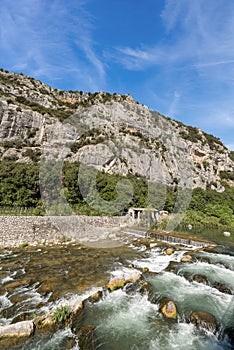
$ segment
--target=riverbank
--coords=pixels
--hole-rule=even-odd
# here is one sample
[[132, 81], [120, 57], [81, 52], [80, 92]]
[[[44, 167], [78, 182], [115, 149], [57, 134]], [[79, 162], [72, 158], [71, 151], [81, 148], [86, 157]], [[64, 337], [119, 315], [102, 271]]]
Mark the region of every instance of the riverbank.
[[88, 216], [0, 216], [0, 247], [18, 247], [19, 245], [26, 244], [33, 245], [39, 243], [52, 242], [56, 243], [62, 240], [74, 240], [82, 242], [89, 241], [94, 241], [108, 238], [111, 234], [125, 225], [127, 220], [126, 217]]
[[220, 229], [215, 231], [206, 229], [197, 232], [193, 229], [188, 232], [169, 232], [161, 230], [141, 230], [138, 228], [134, 229], [132, 226], [128, 226], [128, 216], [121, 217], [117, 216], [113, 217], [107, 216], [77, 216], [0, 216], [0, 247], [18, 247], [24, 245], [57, 244], [66, 241], [74, 241], [93, 246], [113, 246], [113, 242], [117, 243], [115, 238], [128, 233], [138, 236], [134, 231], [139, 230], [141, 236], [151, 238], [173, 244], [198, 245], [194, 242], [201, 242], [201, 247], [204, 243], [210, 245], [220, 244], [234, 247], [234, 236], [232, 232], [230, 237], [225, 237]]

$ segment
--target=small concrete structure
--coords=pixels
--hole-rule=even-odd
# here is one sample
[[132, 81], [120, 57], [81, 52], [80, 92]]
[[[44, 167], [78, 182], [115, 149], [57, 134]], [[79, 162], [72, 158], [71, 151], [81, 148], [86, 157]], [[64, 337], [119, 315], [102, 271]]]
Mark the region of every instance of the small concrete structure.
[[224, 231], [223, 234], [225, 237], [230, 237], [231, 235], [232, 234], [228, 231]]
[[145, 222], [146, 226], [150, 227], [151, 225], [152, 224], [160, 220], [160, 211], [154, 208], [129, 208], [128, 213], [129, 216], [133, 224], [134, 223], [141, 223]]

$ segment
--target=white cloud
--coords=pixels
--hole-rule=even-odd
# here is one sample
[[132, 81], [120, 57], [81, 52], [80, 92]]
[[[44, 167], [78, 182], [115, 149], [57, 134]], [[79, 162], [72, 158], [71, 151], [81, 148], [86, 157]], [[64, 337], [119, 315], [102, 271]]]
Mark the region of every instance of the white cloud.
[[[234, 122], [234, 40], [234, 2], [230, 0], [225, 1], [225, 6], [222, 0], [198, 0], [194, 1], [182, 0], [166, 0], [164, 9], [160, 15], [166, 31], [155, 37], [155, 44], [150, 46], [140, 44], [133, 47], [117, 47], [110, 57], [120, 63], [127, 70], [150, 71], [144, 84], [147, 88], [147, 94], [152, 96], [152, 104], [162, 112], [182, 120], [186, 123], [196, 125], [215, 134], [224, 135], [233, 134]], [[179, 91], [179, 96], [172, 94]], [[158, 105], [155, 101], [155, 96], [157, 96]], [[149, 93], [149, 85], [152, 91]]]
[[135, 49], [128, 47], [120, 47], [116, 49], [116, 53], [114, 55], [110, 55], [112, 59], [116, 59], [124, 65], [127, 69], [132, 70], [139, 70], [144, 69], [152, 65], [161, 63], [162, 61], [162, 56], [163, 52], [159, 49], [156, 47], [146, 48], [148, 47], [143, 47]]
[[[166, 28], [163, 39], [162, 38], [152, 46], [148, 47], [126, 47], [116, 48], [116, 52], [112, 54], [112, 58], [114, 58], [124, 65], [126, 69], [142, 70], [152, 66], [161, 66], [170, 65], [174, 67], [180, 65], [185, 64], [192, 69], [202, 69], [209, 66], [221, 65], [225, 66], [234, 63], [234, 47], [233, 43], [234, 31], [234, 23], [233, 19], [234, 13], [234, 3], [227, 0], [227, 6], [224, 6], [222, 1], [207, 0], [205, 3], [203, 0], [190, 1], [184, 0], [167, 0], [166, 4], [161, 16]], [[173, 40], [167, 40], [170, 35]]]
[[[21, 69], [28, 74], [43, 79], [51, 80], [61, 79], [71, 76], [73, 82], [77, 80], [77, 85], [84, 86], [88, 89], [98, 88], [99, 85], [105, 85], [105, 67], [95, 51], [95, 44], [92, 39], [92, 19], [85, 9], [85, 5], [87, 1], [79, 0], [71, 0], [67, 2], [64, 0], [49, 1], [43, 0], [22, 0], [19, 6], [19, 2], [15, 0], [10, 1], [6, 0], [2, 0], [1, 4], [0, 21], [0, 31], [1, 65], [10, 63], [17, 71]], [[84, 60], [84, 56], [88, 58], [88, 60]], [[74, 76], [74, 71], [78, 75]]]

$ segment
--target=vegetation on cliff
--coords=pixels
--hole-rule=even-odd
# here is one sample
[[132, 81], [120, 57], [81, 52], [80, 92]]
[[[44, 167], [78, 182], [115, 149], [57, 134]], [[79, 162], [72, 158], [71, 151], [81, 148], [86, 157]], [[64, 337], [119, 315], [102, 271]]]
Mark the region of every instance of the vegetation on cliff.
[[[177, 186], [166, 186], [158, 183], [156, 187], [151, 186], [151, 194], [149, 197], [149, 183], [145, 178], [128, 175], [125, 178], [117, 174], [108, 174], [101, 171], [96, 171], [92, 168], [87, 168], [82, 178], [78, 182], [79, 174], [79, 163], [73, 163], [65, 162], [62, 171], [58, 178], [55, 172], [51, 171], [47, 173], [46, 181], [50, 183], [50, 205], [55, 207], [54, 214], [60, 214], [57, 199], [62, 194], [76, 214], [97, 215], [110, 214], [108, 211], [99, 211], [94, 204], [96, 198], [95, 193], [108, 204], [117, 199], [119, 194], [116, 187], [120, 180], [126, 179], [130, 182], [132, 190], [132, 195], [129, 202], [118, 211], [110, 213], [118, 216], [131, 207], [145, 207], [150, 206], [162, 210], [166, 210], [170, 213], [176, 210], [175, 205], [179, 189]], [[15, 208], [15, 214], [19, 207], [31, 208], [34, 215], [42, 215], [46, 212], [41, 198], [39, 177], [40, 167], [38, 163], [29, 164], [19, 163], [12, 161], [2, 161], [0, 164], [0, 211], [7, 207]], [[223, 193], [207, 188], [206, 190], [199, 188], [194, 189], [189, 207], [183, 220], [184, 225], [191, 224], [197, 226], [215, 227], [226, 226], [234, 226], [234, 187], [229, 187], [226, 183], [226, 189]], [[88, 202], [84, 199], [82, 193], [88, 188]], [[82, 185], [83, 189], [81, 192], [81, 185], [80, 181], [86, 179]], [[89, 176], [93, 169], [95, 176]], [[60, 181], [59, 187], [56, 185]]]

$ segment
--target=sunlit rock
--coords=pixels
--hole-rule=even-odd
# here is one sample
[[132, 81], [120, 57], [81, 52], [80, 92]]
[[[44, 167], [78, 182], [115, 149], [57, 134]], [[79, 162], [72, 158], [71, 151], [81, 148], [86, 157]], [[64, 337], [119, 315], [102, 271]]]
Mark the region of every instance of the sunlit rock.
[[181, 259], [181, 262], [192, 262], [192, 256], [188, 254], [184, 255]]
[[164, 304], [162, 303], [161, 309], [160, 309], [162, 313], [164, 316], [164, 317], [172, 319], [176, 319], [177, 317], [177, 310], [175, 305], [173, 301], [170, 300], [168, 301]]
[[111, 291], [113, 291], [117, 289], [122, 288], [128, 283], [135, 283], [140, 280], [141, 276], [141, 272], [135, 270], [129, 274], [122, 277], [118, 277], [113, 279], [108, 283], [106, 287]]
[[173, 254], [174, 252], [175, 251], [171, 248], [169, 248], [166, 250], [166, 254], [169, 255]]
[[13, 324], [2, 326], [0, 328], [0, 338], [19, 337], [28, 337], [32, 335], [34, 331], [35, 326], [33, 321], [21, 321], [23, 322], [18, 322]]

